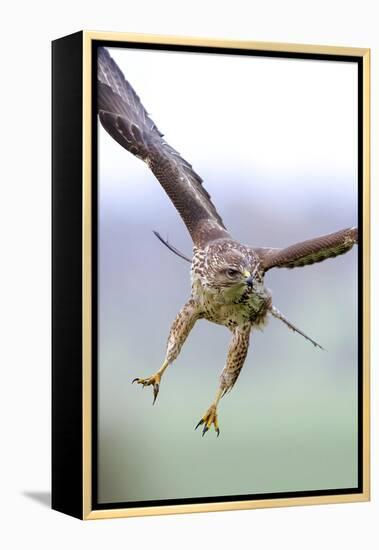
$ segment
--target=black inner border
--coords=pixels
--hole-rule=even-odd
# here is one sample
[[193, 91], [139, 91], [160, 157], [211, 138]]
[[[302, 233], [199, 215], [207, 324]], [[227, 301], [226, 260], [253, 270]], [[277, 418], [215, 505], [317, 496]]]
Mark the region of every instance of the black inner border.
[[[94, 40], [92, 46], [92, 150], [91, 154], [92, 172], [92, 337], [92, 458], [92, 510], [100, 510], [122, 508], [134, 508], [150, 506], [175, 505], [274, 499], [308, 497], [363, 493], [363, 487], [363, 245], [362, 231], [363, 227], [363, 57], [357, 56], [289, 52], [219, 47], [157, 44]], [[98, 360], [98, 213], [97, 108], [97, 51], [98, 46], [118, 48], [153, 50], [246, 56], [319, 60], [323, 61], [356, 62], [358, 69], [358, 218], [359, 236], [358, 259], [358, 422], [358, 487], [334, 489], [226, 496], [215, 496], [181, 499], [173, 499], [124, 502], [98, 503], [98, 398], [98, 374], [97, 370]]]

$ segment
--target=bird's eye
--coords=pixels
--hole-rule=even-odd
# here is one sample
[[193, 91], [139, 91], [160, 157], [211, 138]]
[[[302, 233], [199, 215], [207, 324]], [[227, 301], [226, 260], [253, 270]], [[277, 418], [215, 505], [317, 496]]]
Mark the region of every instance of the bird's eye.
[[239, 271], [235, 269], [230, 268], [226, 270], [226, 275], [231, 278], [235, 278], [239, 273]]

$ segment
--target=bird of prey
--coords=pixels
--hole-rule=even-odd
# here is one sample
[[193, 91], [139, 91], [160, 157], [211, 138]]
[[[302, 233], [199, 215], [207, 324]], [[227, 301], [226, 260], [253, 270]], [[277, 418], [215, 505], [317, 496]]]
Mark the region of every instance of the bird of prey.
[[[215, 207], [200, 177], [183, 157], [163, 139], [163, 135], [148, 114], [136, 93], [106, 48], [98, 48], [97, 102], [98, 114], [101, 124], [111, 137], [125, 149], [146, 163], [162, 186], [183, 220], [193, 241], [193, 256], [191, 262], [191, 295], [177, 315], [170, 329], [165, 356], [162, 366], [151, 376], [132, 380], [143, 386], [152, 386], [154, 403], [157, 397], [163, 374], [178, 356], [185, 341], [196, 322], [202, 319], [225, 326], [232, 333], [225, 366], [220, 375], [218, 388], [214, 399], [196, 426], [201, 426], [203, 435], [213, 426], [218, 436], [220, 432], [217, 411], [220, 398], [233, 388], [241, 371], [247, 355], [251, 330], [263, 326], [270, 314], [275, 317], [319, 347], [317, 343], [294, 326], [273, 306], [271, 294], [264, 284], [265, 273], [272, 268], [292, 268], [305, 266], [346, 253], [358, 242], [358, 230], [354, 227], [294, 244], [286, 248], [254, 248], [234, 240]], [[173, 252], [180, 253], [166, 242]]]

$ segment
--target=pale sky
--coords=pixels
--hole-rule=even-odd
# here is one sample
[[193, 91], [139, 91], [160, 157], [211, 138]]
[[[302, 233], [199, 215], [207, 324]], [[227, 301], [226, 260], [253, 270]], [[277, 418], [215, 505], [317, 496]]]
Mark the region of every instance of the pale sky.
[[[205, 180], [207, 169], [216, 177], [218, 172], [234, 174], [242, 171], [254, 174], [254, 183], [262, 174], [274, 184], [282, 186], [282, 179], [314, 179], [319, 175], [317, 187], [324, 186], [331, 192], [329, 177], [335, 177], [334, 185], [345, 185], [356, 176], [357, 164], [357, 65], [353, 63], [322, 61], [150, 51], [111, 48], [111, 54], [135, 89], [149, 113], [170, 144], [182, 154]], [[116, 184], [125, 169], [128, 154], [111, 139], [103, 139], [106, 133], [101, 128], [102, 165], [110, 185]], [[136, 180], [129, 188], [129, 193], [140, 195], [143, 191]], [[128, 171], [138, 169], [138, 162], [128, 164]]]

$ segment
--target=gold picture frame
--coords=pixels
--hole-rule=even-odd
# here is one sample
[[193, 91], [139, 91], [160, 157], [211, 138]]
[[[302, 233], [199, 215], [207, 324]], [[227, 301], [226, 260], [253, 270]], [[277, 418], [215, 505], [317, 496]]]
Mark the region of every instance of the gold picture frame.
[[[370, 71], [370, 49], [361, 48], [277, 43], [90, 31], [84, 31], [53, 42], [53, 489], [53, 508], [82, 519], [97, 519], [228, 510], [232, 510], [367, 501], [370, 497], [370, 384], [369, 358], [370, 336]], [[270, 54], [275, 52], [281, 55], [351, 58], [360, 66], [360, 131], [362, 197], [361, 201], [362, 261], [362, 318], [361, 449], [361, 482], [359, 491], [336, 494], [305, 495], [281, 498], [231, 500], [132, 507], [111, 507], [100, 509], [93, 505], [92, 491], [94, 475], [93, 456], [93, 348], [93, 282], [92, 278], [93, 246], [93, 160], [92, 156], [93, 116], [92, 104], [94, 80], [93, 59], [94, 44], [138, 44], [176, 47], [239, 50]], [[67, 305], [69, 291], [76, 303]], [[72, 216], [72, 222], [67, 223], [67, 216]]]

